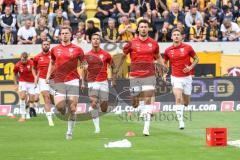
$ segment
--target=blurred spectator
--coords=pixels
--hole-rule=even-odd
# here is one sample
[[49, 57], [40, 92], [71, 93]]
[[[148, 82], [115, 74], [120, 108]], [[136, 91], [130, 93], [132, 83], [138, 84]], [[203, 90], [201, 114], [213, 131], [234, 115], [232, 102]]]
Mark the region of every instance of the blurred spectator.
[[5, 27], [5, 28], [2, 35], [1, 39], [1, 43], [5, 45], [16, 44], [16, 38], [17, 40], [16, 35], [12, 30], [12, 28], [8, 26], [9, 27]]
[[175, 28], [179, 20], [181, 22], [184, 24], [185, 20], [185, 16], [183, 12], [179, 11], [179, 7], [178, 3], [172, 3], [171, 11], [169, 15], [169, 21], [168, 19], [170, 29]]
[[173, 3], [178, 3], [179, 5], [179, 10], [182, 10], [183, 6], [183, 0], [166, 0], [167, 8], [168, 10], [172, 10], [171, 9]]
[[184, 25], [181, 21], [178, 21], [176, 28], [178, 28], [181, 32], [183, 40], [183, 41], [187, 41], [188, 39], [188, 35], [187, 30]]
[[45, 20], [45, 24], [48, 25], [49, 24], [48, 13], [48, 8], [46, 6], [42, 6], [41, 8], [41, 12], [38, 14], [37, 15], [35, 18], [35, 28], [37, 28], [38, 27], [39, 19], [44, 19]]
[[46, 7], [48, 8], [50, 4], [49, 5], [50, 1], [48, 0], [33, 0], [34, 14], [35, 15], [39, 14], [41, 12], [41, 8], [45, 6]]
[[220, 29], [222, 33], [222, 40], [225, 41], [239, 41], [240, 39], [240, 29], [238, 25], [235, 23], [230, 21], [232, 20], [228, 19], [224, 19], [222, 26], [221, 24], [221, 29]]
[[206, 41], [206, 29], [203, 25], [203, 24], [201, 20], [196, 20], [196, 25], [195, 25], [190, 28], [189, 36], [190, 34], [189, 40], [192, 42], [202, 42]]
[[17, 34], [18, 38], [18, 44], [35, 44], [36, 40], [36, 37], [37, 35], [34, 27], [31, 27], [31, 20], [29, 19], [28, 18], [25, 22], [25, 26], [24, 26], [19, 29]]
[[11, 13], [15, 13], [16, 11], [16, 0], [0, 0], [0, 12], [5, 11], [5, 7], [8, 7], [6, 6], [10, 7]]
[[75, 31], [77, 32], [73, 34], [75, 35], [77, 33], [81, 33], [81, 34], [84, 38], [85, 40], [86, 38], [85, 32], [86, 34], [85, 22], [79, 22], [77, 31]]
[[166, 10], [162, 12], [162, 17], [163, 21], [168, 21], [169, 17], [169, 12], [170, 11]]
[[53, 29], [58, 28], [62, 25], [63, 25], [64, 20], [65, 20], [67, 19], [63, 16], [62, 9], [58, 9], [56, 12], [56, 16], [54, 17], [52, 27]]
[[38, 40], [40, 38], [40, 34], [43, 32], [45, 32], [48, 36], [49, 34], [49, 28], [47, 26], [46, 22], [44, 18], [40, 18], [38, 22], [38, 27], [36, 28], [37, 38]]
[[159, 41], [162, 42], [167, 42], [171, 41], [171, 30], [169, 28], [169, 23], [166, 21], [165, 21], [162, 28], [159, 32]]
[[31, 26], [33, 24], [34, 20], [34, 16], [28, 12], [28, 9], [26, 5], [23, 5], [22, 8], [22, 13], [20, 14], [18, 14], [17, 19], [17, 23], [19, 28], [25, 25], [25, 20], [30, 19], [31, 21]]
[[16, 1], [17, 5], [17, 12], [18, 14], [22, 14], [23, 12], [23, 8], [21, 7], [26, 6], [28, 13], [33, 14], [33, 8], [34, 10], [33, 4], [33, 0], [18, 0]]
[[151, 15], [154, 22], [157, 17], [161, 17], [161, 13], [165, 10], [167, 10], [166, 3], [163, 3], [163, 0], [157, 0], [159, 1], [151, 0], [150, 1], [150, 5]]
[[91, 42], [91, 38], [94, 33], [100, 32], [100, 29], [96, 27], [95, 28], [94, 21], [90, 20], [87, 22], [86, 38], [86, 39], [89, 44]]
[[212, 5], [210, 11], [206, 13], [205, 20], [205, 22], [209, 25], [208, 21], [209, 23], [209, 18], [212, 17], [216, 17], [216, 19], [218, 23], [218, 24], [222, 23], [223, 19], [223, 14], [222, 14], [218, 12], [218, 8], [214, 5]]
[[199, 0], [184, 0], [184, 11], [187, 12], [190, 10], [191, 6], [196, 6], [198, 9], [199, 5]]
[[228, 5], [225, 5], [222, 7], [223, 15], [224, 20], [225, 18], [233, 20], [234, 19], [233, 14], [233, 13], [229, 7]]
[[11, 31], [16, 32], [16, 19], [15, 15], [11, 13], [11, 9], [10, 6], [6, 6], [5, 9], [5, 14], [3, 14], [0, 16], [1, 26], [3, 29], [4, 31], [6, 27], [11, 27]]
[[69, 19], [72, 25], [73, 24], [77, 24], [81, 21], [85, 22], [84, 21], [88, 18], [87, 17], [85, 13], [85, 4], [83, 0], [74, 0], [70, 2], [69, 9], [70, 10]]
[[207, 41], [216, 42], [220, 40], [221, 38], [221, 34], [217, 19], [216, 17], [210, 17], [209, 20], [209, 24], [210, 24], [207, 28], [207, 33], [206, 37]]
[[68, 20], [64, 20], [63, 25], [62, 25], [58, 28], [55, 28], [54, 33], [53, 31], [53, 36], [52, 37], [53, 43], [59, 43], [60, 41], [60, 36], [59, 38], [60, 33], [60, 30], [61, 26], [70, 26], [70, 21]]
[[73, 44], [80, 46], [80, 44], [86, 44], [87, 42], [85, 39], [84, 34], [80, 33], [82, 32], [77, 32], [75, 36], [72, 41]]
[[141, 17], [145, 14], [149, 14], [151, 17], [151, 13], [150, 0], [135, 0], [135, 10], [136, 16], [137, 18]]
[[68, 13], [67, 15], [69, 8], [70, 2], [73, 2], [69, 0], [50, 0], [49, 9], [49, 21], [50, 25], [48, 25], [52, 27], [54, 18], [56, 15], [57, 10], [60, 9], [62, 10], [62, 16], [66, 19], [68, 19]]
[[107, 22], [108, 18], [114, 18], [115, 20], [116, 16], [116, 5], [115, 0], [98, 0], [97, 9], [98, 12], [96, 13], [95, 17], [99, 19], [100, 19], [101, 24], [102, 28], [104, 27]]
[[135, 1], [133, 0], [116, 0], [116, 5], [118, 13], [118, 17], [126, 16], [130, 17], [131, 20], [135, 20], [135, 12], [134, 14], [135, 6]]
[[191, 6], [190, 12], [186, 13], [185, 19], [185, 23], [188, 28], [192, 27], [193, 26], [194, 26], [196, 21], [199, 20], [201, 21], [201, 24], [203, 24], [203, 18], [201, 14], [198, 10], [196, 6]]
[[126, 15], [122, 17], [122, 24], [119, 26], [118, 31], [121, 38], [121, 41], [125, 42], [130, 41], [134, 38], [136, 31], [137, 27], [135, 23], [130, 23], [130, 20], [129, 19]]
[[114, 43], [118, 42], [120, 39], [119, 35], [118, 34], [118, 29], [116, 28], [115, 21], [114, 19], [110, 18], [108, 21], [108, 26], [104, 29], [103, 34], [104, 40], [105, 42]]
[[39, 36], [37, 37], [36, 44], [42, 44], [43, 41], [50, 41], [51, 43], [51, 41], [47, 33], [45, 32], [41, 32]]

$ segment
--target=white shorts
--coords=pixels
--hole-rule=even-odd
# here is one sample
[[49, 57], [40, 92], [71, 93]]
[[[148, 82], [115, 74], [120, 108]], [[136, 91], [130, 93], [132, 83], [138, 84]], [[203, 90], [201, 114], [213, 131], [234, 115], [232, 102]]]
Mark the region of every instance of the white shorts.
[[75, 96], [79, 97], [79, 89], [80, 91], [79, 83], [79, 79], [75, 79], [70, 81], [59, 83], [53, 84], [53, 86], [51, 86], [52, 88], [55, 92], [55, 96]]
[[88, 85], [88, 95], [90, 96], [94, 96], [98, 97], [99, 100], [104, 101], [108, 101], [109, 93], [109, 85], [107, 79], [106, 81], [98, 82], [89, 82]]
[[177, 77], [171, 76], [171, 83], [173, 88], [177, 88], [182, 89], [184, 94], [187, 95], [191, 95], [192, 89], [192, 76], [182, 77]]
[[146, 91], [155, 90], [156, 82], [156, 77], [154, 76], [148, 76], [150, 77], [145, 77], [141, 78], [137, 77], [130, 77], [130, 92], [132, 96], [139, 94], [141, 92]]
[[40, 87], [38, 83], [37, 86], [35, 86], [34, 90], [35, 94], [40, 94]]
[[40, 92], [45, 91], [50, 91], [50, 87], [49, 84], [47, 84], [45, 79], [39, 78], [38, 83], [39, 88]]
[[19, 82], [19, 91], [22, 92], [20, 91], [25, 91], [30, 94], [32, 95], [36, 94], [35, 93], [34, 89], [35, 87], [34, 83], [26, 82]]

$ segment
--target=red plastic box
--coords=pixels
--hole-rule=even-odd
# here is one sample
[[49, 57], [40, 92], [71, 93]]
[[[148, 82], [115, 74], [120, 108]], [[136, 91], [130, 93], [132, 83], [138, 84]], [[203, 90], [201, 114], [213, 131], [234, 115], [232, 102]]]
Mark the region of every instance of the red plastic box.
[[227, 146], [227, 128], [206, 128], [206, 144], [209, 146]]

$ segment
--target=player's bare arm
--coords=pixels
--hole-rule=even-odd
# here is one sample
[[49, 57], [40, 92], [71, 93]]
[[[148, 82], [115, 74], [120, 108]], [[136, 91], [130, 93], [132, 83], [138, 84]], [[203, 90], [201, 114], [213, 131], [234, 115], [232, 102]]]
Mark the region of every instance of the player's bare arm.
[[117, 76], [116, 71], [116, 66], [114, 62], [115, 61], [111, 61], [111, 63], [109, 64], [111, 68], [112, 76], [112, 86], [115, 87], [116, 85], [116, 80]]
[[18, 73], [16, 74], [14, 74], [13, 79], [15, 87], [15, 90], [18, 91], [18, 81], [19, 77]]
[[199, 60], [198, 56], [196, 54], [193, 58], [194, 60], [190, 66], [186, 65], [186, 66], [183, 71], [184, 73], [188, 73], [189, 72], [198, 64]]
[[49, 83], [49, 80], [52, 73], [54, 69], [55, 63], [55, 61], [51, 60], [49, 65], [47, 74], [46, 79], [46, 83]]
[[116, 68], [115, 74], [118, 75], [120, 67], [122, 66], [125, 60], [127, 55], [123, 54], [121, 58], [119, 63]]

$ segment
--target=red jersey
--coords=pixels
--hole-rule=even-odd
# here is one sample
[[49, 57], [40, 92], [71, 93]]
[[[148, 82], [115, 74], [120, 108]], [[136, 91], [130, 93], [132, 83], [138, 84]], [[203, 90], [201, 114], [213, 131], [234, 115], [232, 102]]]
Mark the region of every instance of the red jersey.
[[135, 77], [146, 77], [151, 76], [155, 74], [155, 69], [154, 62], [156, 53], [157, 54], [159, 54], [159, 46], [157, 42], [151, 38], [149, 37], [144, 41], [140, 40], [138, 36], [137, 38], [135, 38], [130, 42], [125, 45], [123, 49], [123, 53], [127, 55], [128, 54], [130, 54], [131, 63], [130, 66], [130, 76]]
[[101, 49], [97, 52], [95, 52], [92, 50], [86, 54], [84, 59], [87, 61], [88, 65], [88, 81], [91, 82], [99, 82], [107, 80], [107, 70], [108, 64], [110, 64], [112, 63], [112, 59], [111, 55], [107, 52]]
[[47, 74], [48, 70], [48, 68], [50, 61], [51, 57], [50, 52], [46, 53], [40, 53], [34, 57], [33, 61], [34, 63], [35, 68], [36, 68], [39, 73], [39, 77], [43, 79], [46, 79]]
[[64, 46], [61, 44], [58, 45], [52, 48], [51, 53], [51, 60], [55, 61], [54, 76], [54, 81], [57, 82], [65, 82], [70, 81], [75, 79], [79, 79], [79, 75], [77, 71], [78, 61], [78, 60], [83, 58], [84, 54], [83, 50], [79, 47], [73, 44], [70, 44], [66, 46]]
[[193, 58], [196, 54], [192, 47], [190, 45], [183, 43], [180, 44], [180, 45], [176, 47], [172, 45], [173, 46], [168, 47], [165, 51], [164, 56], [165, 61], [168, 61], [169, 59], [172, 69], [172, 76], [179, 77], [183, 77], [191, 75], [194, 73], [194, 70], [191, 71], [187, 73], [184, 73], [183, 70], [186, 66], [186, 65], [190, 66], [191, 64], [190, 58], [192, 57]]
[[24, 64], [20, 61], [15, 64], [14, 68], [14, 72], [15, 74], [19, 74], [19, 82], [29, 82], [33, 83], [34, 81], [34, 77], [32, 73], [33, 63], [33, 61], [31, 60], [27, 60], [27, 62], [28, 63]]

